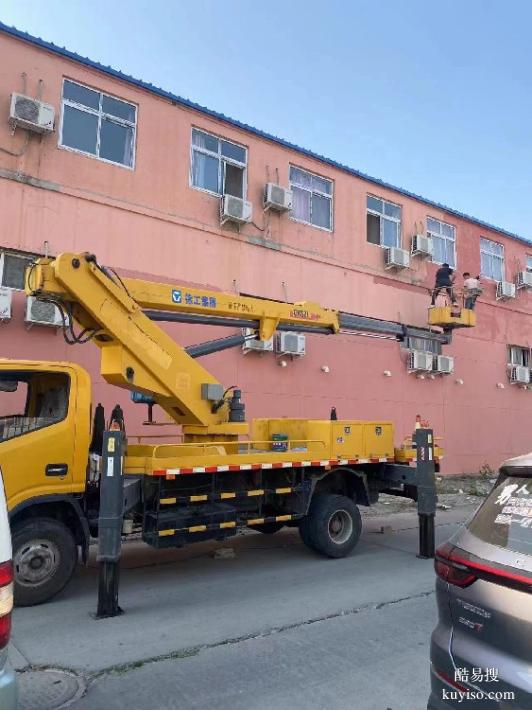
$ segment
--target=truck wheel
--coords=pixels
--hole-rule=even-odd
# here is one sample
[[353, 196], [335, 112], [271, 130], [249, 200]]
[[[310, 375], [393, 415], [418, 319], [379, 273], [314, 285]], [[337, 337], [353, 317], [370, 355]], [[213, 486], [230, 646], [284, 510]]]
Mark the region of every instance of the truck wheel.
[[333, 494], [318, 494], [312, 500], [308, 514], [301, 522], [300, 531], [303, 542], [312, 549], [328, 557], [337, 558], [346, 556], [355, 546], [360, 538], [362, 523], [359, 509], [351, 499], [345, 496]]
[[16, 606], [30, 606], [40, 604], [50, 599], [63, 589], [73, 574], [78, 558], [78, 553], [73, 534], [68, 527], [61, 522], [51, 518], [27, 519], [15, 526], [12, 533], [14, 578], [14, 601]]
[[250, 529], [252, 529], [268, 535], [275, 534], [284, 527], [284, 524], [280, 522], [269, 522], [271, 523], [266, 523], [250, 526]]

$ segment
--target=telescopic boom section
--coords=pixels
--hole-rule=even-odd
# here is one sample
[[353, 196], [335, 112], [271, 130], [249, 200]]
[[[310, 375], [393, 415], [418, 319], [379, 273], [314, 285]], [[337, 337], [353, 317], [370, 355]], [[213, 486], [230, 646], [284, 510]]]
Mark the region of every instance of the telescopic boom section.
[[26, 293], [54, 303], [82, 326], [82, 332], [69, 338], [74, 342], [85, 342], [90, 339], [101, 349], [101, 373], [105, 380], [114, 385], [151, 396], [177, 424], [206, 428], [205, 434], [245, 434], [246, 425], [227, 421], [226, 407], [214, 406], [221, 399], [223, 390], [215, 378], [153, 321], [171, 321], [254, 328], [261, 340], [269, 339], [277, 330], [294, 330], [311, 333], [332, 334], [344, 332], [376, 334], [400, 340], [406, 337], [422, 337], [445, 344], [450, 342], [450, 334], [433, 332], [429, 329], [335, 311], [311, 302], [287, 303], [181, 286], [120, 277], [97, 263], [96, 258], [88, 253], [64, 253], [54, 259], [42, 258], [28, 269], [26, 277]]

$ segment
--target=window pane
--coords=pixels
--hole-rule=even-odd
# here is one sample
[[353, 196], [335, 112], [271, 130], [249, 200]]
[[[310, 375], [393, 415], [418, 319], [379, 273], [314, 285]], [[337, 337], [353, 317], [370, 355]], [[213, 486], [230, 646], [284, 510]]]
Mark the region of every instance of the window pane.
[[445, 263], [447, 257], [445, 240], [438, 236], [432, 236], [433, 246], [433, 261], [439, 263]]
[[102, 101], [102, 108], [103, 112], [107, 113], [131, 122], [135, 122], [135, 106], [108, 96], [104, 95]]
[[99, 108], [100, 93], [89, 89], [69, 81], [65, 81], [63, 89], [63, 98], [67, 99], [91, 108], [98, 110]]
[[382, 213], [383, 211], [383, 205], [382, 201], [370, 196], [367, 196], [367, 208], [377, 212]]
[[502, 257], [504, 253], [504, 250], [503, 245], [495, 243], [494, 244], [494, 253]]
[[133, 128], [121, 125], [106, 119], [102, 119], [101, 125], [100, 144], [100, 157], [109, 160], [129, 166], [132, 166], [133, 152]]
[[213, 152], [218, 153], [219, 151], [219, 140], [212, 136], [201, 131], [194, 129], [192, 133], [192, 139], [193, 145], [200, 147]]
[[527, 256], [526, 261], [526, 267], [527, 271], [532, 271], [532, 256]]
[[197, 151], [193, 151], [192, 179], [193, 185], [216, 193], [220, 192], [218, 184], [219, 160], [211, 156], [206, 155]]
[[65, 105], [64, 107], [62, 131], [62, 145], [74, 148], [92, 154], [96, 154], [98, 119], [96, 115]]
[[243, 189], [244, 173], [243, 169], [225, 162], [225, 177], [224, 194], [227, 194], [242, 198], [244, 193]]
[[452, 239], [454, 238], [454, 229], [451, 225], [442, 224], [442, 234]]
[[436, 220], [431, 218], [427, 218], [427, 230], [434, 234], [440, 234], [441, 232], [441, 226], [440, 222]]
[[397, 222], [393, 221], [383, 218], [382, 223], [383, 227], [382, 244], [389, 247], [394, 247], [398, 246], [399, 242], [399, 225]]
[[241, 147], [226, 141], [221, 141], [221, 151], [224, 156], [236, 161], [246, 164], [246, 150]]
[[481, 238], [480, 241], [480, 246], [481, 250], [488, 251], [489, 249], [490, 242], [487, 240], [483, 238]]
[[292, 190], [293, 199], [292, 204], [292, 214], [295, 219], [305, 221], [310, 223], [311, 219], [310, 205], [311, 203], [311, 194], [308, 190], [303, 190], [297, 187], [293, 187]]
[[401, 208], [391, 203], [385, 202], [384, 205], [384, 211], [385, 215], [398, 219], [402, 218], [401, 217]]
[[489, 278], [492, 278], [491, 267], [491, 257], [487, 254], [481, 251], [481, 274]]
[[30, 260], [10, 254], [4, 254], [4, 258], [3, 271], [1, 285], [5, 287], [19, 289], [24, 289], [25, 268], [29, 265]]
[[299, 169], [294, 167], [290, 167], [290, 182], [295, 184], [301, 187], [311, 188], [311, 175]]
[[380, 245], [380, 217], [371, 213], [367, 213], [367, 241], [373, 244]]
[[331, 201], [329, 198], [313, 193], [312, 198], [312, 224], [328, 229], [331, 229]]
[[311, 181], [313, 191], [314, 190], [328, 194], [331, 194], [332, 185], [330, 181], [324, 179], [317, 176], [312, 176]]
[[492, 257], [492, 266], [493, 278], [498, 281], [502, 281], [504, 279], [503, 272], [503, 260], [496, 257]]
[[455, 266], [455, 255], [454, 242], [450, 240], [445, 240], [446, 251], [446, 255], [445, 262], [449, 264], [453, 269]]

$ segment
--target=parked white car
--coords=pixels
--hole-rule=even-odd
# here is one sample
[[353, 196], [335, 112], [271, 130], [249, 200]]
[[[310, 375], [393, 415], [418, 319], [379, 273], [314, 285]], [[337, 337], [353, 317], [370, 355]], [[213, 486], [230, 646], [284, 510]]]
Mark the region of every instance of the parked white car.
[[8, 646], [11, 629], [11, 617], [13, 605], [13, 573], [11, 539], [5, 493], [1, 469], [0, 470], [0, 706], [1, 710], [15, 710], [17, 703], [17, 681], [16, 676], [8, 660]]

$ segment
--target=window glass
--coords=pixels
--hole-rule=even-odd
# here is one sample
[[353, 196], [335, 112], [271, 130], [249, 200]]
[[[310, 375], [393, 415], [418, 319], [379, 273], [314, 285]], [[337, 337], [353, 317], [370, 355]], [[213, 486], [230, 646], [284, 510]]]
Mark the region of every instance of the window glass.
[[399, 234], [398, 232], [399, 226], [397, 222], [393, 222], [384, 218], [382, 221], [382, 245], [390, 247], [397, 247], [399, 242]]
[[100, 157], [116, 162], [126, 164], [131, 164], [132, 151], [133, 147], [133, 132], [132, 128], [114, 122], [107, 119], [102, 119], [100, 138]]
[[326, 179], [290, 165], [289, 175], [290, 185], [293, 194], [291, 215], [293, 219], [299, 220], [327, 230], [332, 230], [332, 181]]
[[192, 177], [193, 185], [210, 191], [216, 193], [220, 193], [219, 184], [219, 160], [209, 155], [198, 152], [194, 153]]
[[132, 167], [134, 163], [134, 156], [136, 121], [136, 109], [134, 105], [66, 80], [63, 87], [63, 110], [60, 145], [125, 166]]
[[102, 102], [102, 111], [107, 114], [123, 119], [129, 122], [135, 122], [136, 112], [135, 106], [106, 95], [103, 95]]
[[221, 141], [221, 151], [223, 156], [241, 163], [245, 164], [246, 160], [246, 150], [240, 146], [230, 143], [226, 141]]
[[193, 144], [199, 147], [212, 152], [219, 153], [219, 140], [215, 137], [201, 131], [193, 129], [192, 134], [193, 140]]
[[528, 367], [529, 363], [529, 358], [530, 352], [528, 348], [524, 348], [519, 346], [508, 346], [508, 363], [512, 365], [517, 365], [521, 366]]
[[69, 81], [65, 81], [63, 89], [63, 98], [96, 110], [99, 110], [100, 98], [100, 93]]
[[427, 234], [432, 240], [433, 248], [432, 261], [439, 264], [448, 263], [451, 268], [456, 268], [456, 258], [455, 254], [456, 248], [456, 234], [454, 226], [433, 218], [427, 217]]
[[492, 491], [467, 526], [470, 532], [482, 541], [523, 554], [532, 555], [532, 477], [510, 477], [502, 475]]
[[401, 209], [400, 207], [388, 202], [384, 202], [384, 214], [399, 220], [401, 217]]
[[367, 241], [372, 244], [379, 245], [380, 243], [380, 219], [378, 216], [368, 212], [367, 215]]
[[528, 271], [532, 271], [532, 256], [528, 255], [526, 258], [526, 270]]
[[4, 287], [22, 290], [25, 284], [25, 270], [31, 262], [31, 258], [22, 257], [17, 255], [4, 252], [0, 257], [1, 272], [0, 273], [0, 285]]
[[375, 198], [371, 196], [367, 196], [367, 208], [377, 212], [382, 213], [383, 211], [383, 205], [382, 201]]
[[97, 151], [98, 116], [69, 106], [65, 106], [63, 116], [62, 145], [77, 149], [95, 155]]
[[225, 179], [224, 194], [232, 195], [243, 199], [243, 169], [226, 162], [225, 167]]
[[[396, 247], [400, 246], [401, 238], [401, 207], [393, 203], [368, 195], [367, 198], [367, 242], [386, 247]], [[372, 213], [379, 212], [378, 216]]]
[[481, 237], [480, 242], [481, 274], [486, 277], [498, 281], [504, 281], [504, 249], [503, 245]]

